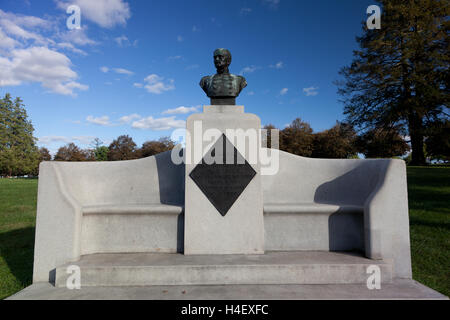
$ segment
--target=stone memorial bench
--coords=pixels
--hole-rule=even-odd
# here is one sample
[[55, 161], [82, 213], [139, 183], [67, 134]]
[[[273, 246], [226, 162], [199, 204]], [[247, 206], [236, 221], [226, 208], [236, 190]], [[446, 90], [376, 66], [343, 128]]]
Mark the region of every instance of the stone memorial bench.
[[360, 251], [369, 259], [393, 261], [396, 276], [406, 278], [411, 276], [410, 261], [409, 232], [406, 174], [405, 161], [389, 159], [371, 159], [367, 160], [349, 159], [318, 159], [306, 158], [280, 151], [279, 172], [275, 175], [262, 176], [264, 207], [265, 244], [266, 250], [285, 251], [309, 250], [328, 251]]
[[37, 220], [34, 279], [40, 281], [49, 280], [48, 270], [69, 261], [76, 261], [83, 255], [96, 253], [165, 252], [182, 252], [182, 235], [183, 221], [182, 216], [184, 205], [184, 165], [175, 166], [170, 159], [170, 151], [156, 156], [136, 160], [109, 162], [43, 162], [40, 167], [38, 197]]

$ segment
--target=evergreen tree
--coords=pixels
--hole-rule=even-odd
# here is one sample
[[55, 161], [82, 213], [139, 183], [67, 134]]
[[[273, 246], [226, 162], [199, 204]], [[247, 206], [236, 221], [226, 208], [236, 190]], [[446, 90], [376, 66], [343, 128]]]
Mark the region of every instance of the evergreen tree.
[[412, 157], [412, 164], [425, 165], [424, 142], [426, 127], [449, 116], [448, 111], [449, 93], [448, 89], [449, 79], [448, 31], [450, 23], [448, 19], [450, 7], [448, 1], [432, 0], [381, 0], [383, 11], [381, 18], [381, 29], [368, 30], [364, 22], [363, 26], [364, 34], [356, 39], [361, 49], [354, 51], [354, 59], [351, 65], [342, 69], [341, 73], [346, 81], [338, 82], [339, 90], [345, 104], [344, 112], [351, 123], [361, 130], [377, 128], [390, 129], [399, 125], [403, 126], [411, 137]]
[[394, 128], [390, 130], [384, 130], [381, 128], [366, 131], [363, 135], [359, 136], [356, 144], [359, 151], [367, 158], [390, 158], [398, 156], [403, 156], [410, 148], [406, 141], [400, 134], [398, 129]]
[[18, 97], [13, 101], [8, 92], [3, 99], [0, 99], [0, 175], [6, 175], [6, 176], [31, 174], [36, 171], [39, 161], [39, 152], [36, 146], [36, 139], [33, 135], [34, 129], [31, 122], [28, 118], [27, 114], [21, 99]]

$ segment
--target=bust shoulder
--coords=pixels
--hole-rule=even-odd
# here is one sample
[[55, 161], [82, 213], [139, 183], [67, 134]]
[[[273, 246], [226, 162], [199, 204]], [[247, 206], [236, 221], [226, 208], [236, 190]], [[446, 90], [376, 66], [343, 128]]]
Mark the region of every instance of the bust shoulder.
[[200, 82], [200, 86], [203, 88], [211, 78], [211, 76], [205, 76], [201, 78]]
[[247, 83], [245, 77], [238, 75], [236, 75], [236, 79], [237, 78], [240, 85], [240, 88], [241, 90], [247, 86]]

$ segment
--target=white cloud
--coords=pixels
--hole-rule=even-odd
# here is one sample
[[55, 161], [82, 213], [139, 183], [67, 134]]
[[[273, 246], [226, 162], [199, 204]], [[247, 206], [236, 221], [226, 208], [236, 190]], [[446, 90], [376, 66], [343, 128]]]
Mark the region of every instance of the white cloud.
[[38, 143], [44, 145], [48, 145], [54, 142], [59, 142], [68, 143], [72, 140], [68, 137], [64, 136], [44, 136], [39, 138], [38, 139]]
[[24, 28], [31, 28], [35, 29], [44, 28], [50, 28], [51, 23], [43, 19], [31, 16], [20, 16], [13, 13], [9, 13], [5, 12], [0, 9], [0, 25], [5, 32], [11, 36], [19, 38], [22, 40], [34, 40], [36, 44], [41, 44], [39, 45], [47, 44], [49, 41], [45, 38], [39, 34], [31, 31], [28, 31]]
[[257, 70], [261, 69], [261, 67], [255, 66], [249, 66], [245, 67], [241, 70], [240, 75], [244, 75], [246, 73], [252, 73], [256, 71]]
[[107, 73], [109, 70], [109, 68], [105, 66], [101, 66], [103, 67], [100, 67], [100, 69], [103, 73]]
[[148, 129], [157, 131], [174, 129], [175, 128], [185, 128], [185, 120], [175, 120], [175, 116], [162, 118], [154, 118], [151, 116], [148, 117], [133, 122], [132, 125], [133, 128], [144, 129]]
[[142, 88], [143, 86], [143, 84], [141, 83], [133, 83], [133, 86], [138, 88]]
[[73, 141], [77, 141], [82, 144], [84, 145], [88, 145], [92, 143], [95, 138], [98, 138], [94, 136], [72, 136], [71, 139]]
[[155, 74], [151, 74], [144, 79], [146, 83], [145, 87], [149, 93], [160, 94], [166, 91], [174, 90], [175, 88], [173, 79], [170, 79], [164, 83], [164, 78], [159, 76]]
[[199, 68], [199, 65], [197, 64], [192, 64], [194, 65], [190, 65], [185, 68], [185, 70], [191, 70]]
[[26, 49], [15, 49], [11, 51], [9, 57], [0, 57], [0, 86], [17, 85], [24, 83], [38, 82], [44, 87], [53, 92], [65, 95], [70, 95], [75, 96], [74, 89], [87, 90], [89, 86], [73, 81], [79, 77], [76, 72], [71, 69], [71, 62], [69, 58], [63, 54], [45, 47], [31, 47]]
[[90, 123], [99, 125], [104, 126], [109, 126], [111, 125], [110, 121], [109, 116], [94, 117], [91, 115], [89, 115], [86, 119], [86, 121]]
[[277, 9], [280, 2], [280, 0], [263, 0], [263, 2], [269, 6], [269, 7], [273, 9]]
[[78, 54], [86, 56], [87, 54], [86, 52], [80, 49], [76, 48], [73, 44], [66, 42], [61, 42], [63, 43], [58, 43], [57, 46], [63, 49], [66, 49]]
[[247, 94], [247, 95], [252, 96], [256, 93], [253, 91], [249, 91]]
[[122, 36], [114, 38], [114, 41], [121, 47], [123, 47], [125, 45], [129, 45], [130, 43], [129, 39], [124, 35], [122, 35]]
[[59, 8], [66, 10], [68, 6], [73, 4], [80, 6], [82, 17], [99, 25], [105, 28], [111, 28], [117, 25], [125, 25], [127, 20], [131, 17], [130, 9], [128, 3], [121, 0], [56, 0]]
[[70, 137], [66, 136], [45, 136], [38, 138], [38, 143], [41, 145], [50, 145], [50, 144], [58, 142], [66, 144], [68, 143], [77, 141], [82, 144], [87, 145], [91, 143], [96, 137], [94, 136], [74, 136]]
[[90, 45], [94, 45], [98, 44], [98, 42], [93, 40], [88, 37], [86, 33], [88, 29], [86, 25], [85, 25], [78, 29], [74, 29], [65, 31], [61, 33], [58, 33], [57, 37], [64, 42], [70, 42], [81, 46]]
[[119, 73], [117, 74], [122, 74], [131, 75], [135, 73], [133, 72], [123, 68], [113, 68], [114, 72]]
[[138, 114], [134, 113], [135, 114], [129, 114], [131, 115], [124, 116], [119, 119], [120, 123], [125, 124], [125, 123], [129, 123], [134, 120], [137, 119], [143, 118]]
[[184, 41], [184, 38], [180, 35], [177, 36], [177, 41], [180, 42]]
[[10, 37], [3, 32], [1, 26], [0, 29], [0, 48], [5, 48], [10, 49], [8, 48], [13, 48], [19, 45], [19, 42]]
[[270, 68], [281, 69], [284, 67], [284, 63], [281, 61], [279, 62], [278, 62], [274, 65], [270, 65]]
[[179, 60], [183, 58], [181, 55], [176, 55], [178, 56], [171, 56], [166, 59], [170, 60]]
[[306, 96], [315, 96], [319, 93], [318, 92], [319, 87], [309, 87], [307, 88], [303, 88], [303, 92], [304, 92]]
[[288, 90], [288, 88], [283, 88], [282, 90], [281, 88], [280, 95], [284, 95], [287, 94]]
[[194, 107], [190, 107], [180, 106], [180, 107], [172, 109], [165, 110], [162, 114], [185, 114], [198, 111], [199, 106]]

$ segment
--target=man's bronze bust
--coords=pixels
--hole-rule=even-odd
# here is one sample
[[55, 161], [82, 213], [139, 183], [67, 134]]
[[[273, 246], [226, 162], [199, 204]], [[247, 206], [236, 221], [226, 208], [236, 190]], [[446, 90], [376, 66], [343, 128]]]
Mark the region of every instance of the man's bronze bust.
[[232, 74], [230, 74], [228, 68], [231, 62], [231, 53], [226, 49], [221, 48], [214, 51], [214, 63], [217, 70], [217, 74], [203, 77], [200, 82], [200, 86], [211, 100], [211, 105], [235, 105], [235, 99], [239, 94], [243, 88], [247, 87], [247, 83], [244, 77]]

